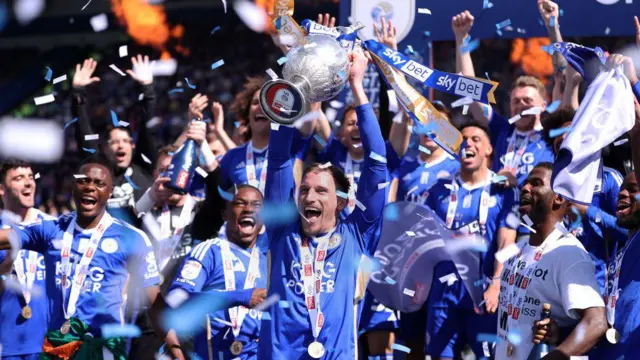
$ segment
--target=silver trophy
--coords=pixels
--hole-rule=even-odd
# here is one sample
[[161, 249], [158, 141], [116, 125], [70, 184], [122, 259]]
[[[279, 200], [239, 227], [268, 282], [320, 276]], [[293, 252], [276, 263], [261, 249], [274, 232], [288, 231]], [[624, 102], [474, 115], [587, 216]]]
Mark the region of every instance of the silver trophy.
[[310, 103], [326, 101], [338, 95], [347, 83], [350, 64], [347, 52], [334, 37], [326, 35], [310, 35], [306, 37], [308, 43], [292, 48], [287, 55], [288, 59], [284, 66], [282, 79], [269, 80], [262, 88], [260, 94], [260, 104], [265, 115], [273, 121], [287, 125], [292, 124], [308, 111]]

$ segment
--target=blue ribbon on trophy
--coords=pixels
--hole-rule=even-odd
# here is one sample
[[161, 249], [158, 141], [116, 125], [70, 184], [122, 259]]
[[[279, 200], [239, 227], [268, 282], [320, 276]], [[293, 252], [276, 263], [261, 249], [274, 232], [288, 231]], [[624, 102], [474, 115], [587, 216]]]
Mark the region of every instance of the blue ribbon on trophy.
[[386, 63], [394, 67], [399, 71], [421, 82], [428, 87], [443, 92], [464, 97], [472, 98], [473, 100], [487, 104], [496, 102], [494, 92], [498, 85], [497, 82], [479, 78], [465, 76], [444, 72], [430, 68], [413, 60], [401, 53], [385, 46], [374, 40], [368, 40], [364, 42], [365, 48], [376, 55]]
[[442, 262], [452, 261], [459, 270], [455, 275], [462, 281], [476, 308], [481, 308], [483, 297], [483, 287], [476, 285], [483, 282], [481, 268], [481, 251], [486, 251], [485, 240], [478, 236], [471, 238], [467, 236], [461, 237], [447, 228], [432, 210], [425, 206], [409, 202], [397, 202], [386, 207], [396, 207], [398, 216], [385, 216], [379, 243], [373, 257], [381, 265], [371, 273], [368, 289], [380, 303], [390, 308], [404, 312], [413, 312], [420, 309], [428, 297], [437, 265]]
[[302, 20], [301, 27], [310, 35], [326, 35], [334, 37], [340, 44], [344, 48], [348, 51], [353, 50], [358, 42], [357, 37], [357, 31], [365, 27], [361, 23], [357, 23], [348, 27], [341, 27], [341, 26], [333, 28], [327, 27], [309, 19]]

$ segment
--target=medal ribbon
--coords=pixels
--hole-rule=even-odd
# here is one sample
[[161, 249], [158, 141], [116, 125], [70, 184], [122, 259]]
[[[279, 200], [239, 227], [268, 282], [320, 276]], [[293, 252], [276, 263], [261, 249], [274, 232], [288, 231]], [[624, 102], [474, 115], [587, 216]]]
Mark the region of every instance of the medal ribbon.
[[446, 151], [453, 156], [459, 159], [459, 154], [462, 147], [463, 139], [461, 134], [433, 105], [407, 82], [405, 78], [383, 60], [374, 53], [371, 53], [374, 63], [379, 70], [381, 76], [390, 88], [393, 89], [400, 104], [408, 115], [413, 119], [415, 126], [419, 132], [424, 133]]
[[[29, 305], [31, 298], [31, 292], [35, 278], [37, 267], [37, 261], [38, 253], [32, 251], [20, 250], [18, 259], [14, 263], [14, 267], [18, 280], [22, 287], [23, 296], [25, 300], [25, 304]], [[25, 270], [25, 261], [26, 263], [26, 273]]]
[[[479, 207], [479, 222], [482, 234], [485, 235], [486, 231], [486, 223], [488, 216], [490, 193], [490, 187], [492, 183], [493, 172], [488, 171], [487, 177], [483, 186]], [[458, 191], [460, 187], [458, 180], [459, 176], [456, 176], [452, 183], [452, 187], [449, 199], [449, 204], [447, 209], [446, 222], [447, 228], [452, 229], [453, 221], [455, 217], [458, 203]]]
[[347, 151], [347, 157], [345, 163], [345, 174], [351, 184], [350, 189], [348, 195], [348, 209], [350, 215], [355, 208], [355, 201], [357, 190], [358, 183], [355, 180], [355, 176], [353, 168], [353, 160]]
[[245, 169], [246, 173], [247, 180], [250, 185], [255, 187], [259, 189], [262, 194], [264, 194], [266, 181], [268, 161], [267, 157], [268, 155], [268, 149], [265, 153], [262, 163], [262, 167], [259, 181], [257, 180], [256, 173], [256, 167], [252, 144], [250, 141], [246, 149]]
[[[516, 175], [523, 154], [528, 144], [530, 136], [534, 133], [529, 131], [521, 141], [518, 150], [514, 154], [515, 146], [517, 139], [517, 134], [515, 130], [510, 139], [507, 151], [505, 158], [506, 163], [504, 168], [512, 173]], [[507, 155], [513, 152], [513, 156], [510, 161], [507, 161]]]
[[604, 300], [605, 302], [607, 319], [610, 326], [613, 327], [615, 320], [615, 307], [619, 292], [619, 283], [620, 271], [624, 256], [631, 243], [637, 235], [636, 235], [630, 239], [628, 239], [622, 250], [617, 253], [614, 262], [610, 262], [607, 267], [607, 270], [605, 274], [607, 287], [606, 285]]
[[474, 100], [487, 104], [496, 102], [494, 92], [499, 83], [492, 81], [474, 77], [469, 77], [445, 72], [430, 68], [411, 59], [403, 54], [384, 45], [374, 40], [368, 40], [363, 42], [367, 50], [398, 70], [420, 82], [427, 87], [435, 89], [439, 91], [459, 96], [472, 98]]
[[306, 237], [301, 242], [300, 252], [301, 254], [301, 277], [303, 281], [305, 301], [309, 314], [312, 332], [316, 342], [324, 323], [324, 316], [321, 310], [320, 305], [321, 279], [322, 280], [324, 265], [327, 255], [328, 245], [330, 236], [325, 236], [318, 239], [317, 249], [312, 249], [310, 242]]
[[167, 205], [163, 206], [162, 212], [158, 220], [160, 224], [161, 238], [157, 259], [159, 265], [159, 269], [162, 270], [169, 261], [174, 251], [177, 244], [181, 238], [184, 229], [191, 221], [191, 217], [193, 209], [195, 206], [195, 200], [190, 195], [186, 195], [187, 197], [181, 211], [178, 223], [175, 226], [173, 232], [171, 230], [171, 215], [169, 207]]
[[61, 266], [60, 266], [64, 316], [67, 320], [74, 315], [76, 311], [76, 304], [88, 272], [88, 267], [95, 253], [103, 235], [108, 228], [113, 222], [113, 218], [105, 211], [102, 218], [90, 238], [88, 247], [82, 255], [80, 262], [76, 264], [73, 282], [71, 288], [67, 308], [64, 305], [67, 301], [66, 291], [65, 287], [69, 277], [71, 270], [70, 258], [74, 236], [73, 234], [76, 224], [76, 219], [75, 214], [70, 222], [63, 236], [61, 252]]
[[[255, 245], [250, 254], [246, 253], [246, 251], [229, 242], [228, 240], [222, 239], [220, 243], [221, 245], [221, 254], [223, 262], [223, 267], [226, 291], [232, 291], [236, 290], [234, 269], [233, 268], [233, 256], [230, 246], [234, 246], [239, 250], [247, 254], [250, 258], [247, 274], [245, 280], [243, 289], [247, 289], [254, 288], [257, 280], [260, 276], [259, 271], [260, 252]], [[249, 309], [243, 306], [229, 307], [229, 314], [230, 320], [233, 325], [232, 331], [236, 339], [239, 335], [244, 319], [248, 313]]]

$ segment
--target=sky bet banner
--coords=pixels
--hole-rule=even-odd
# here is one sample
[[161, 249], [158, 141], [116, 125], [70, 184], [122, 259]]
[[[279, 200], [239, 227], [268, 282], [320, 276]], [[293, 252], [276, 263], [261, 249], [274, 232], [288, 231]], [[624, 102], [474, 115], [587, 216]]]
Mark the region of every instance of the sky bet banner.
[[[469, 10], [476, 18], [470, 35], [474, 38], [505, 38], [547, 36], [546, 30], [542, 23], [535, 0], [458, 0], [454, 1], [432, 0], [340, 0], [340, 25], [348, 26], [350, 17], [354, 24], [358, 21], [367, 26], [358, 33], [363, 40], [375, 39], [373, 22], [379, 23], [381, 18], [391, 19], [398, 28], [398, 39], [401, 43], [399, 48], [403, 49], [408, 45], [412, 45], [416, 51], [422, 51], [425, 40], [453, 40], [454, 36], [451, 27], [451, 17], [465, 10]], [[635, 36], [635, 27], [632, 16], [640, 13], [640, 0], [556, 0], [562, 12], [559, 21], [563, 36]], [[496, 25], [508, 19], [511, 23], [511, 28], [501, 28], [502, 36], [498, 35]], [[418, 9], [428, 9], [431, 15], [418, 13]]]
[[[373, 267], [367, 289], [371, 292], [378, 301], [389, 308], [406, 312], [413, 312], [419, 310], [427, 299], [433, 282], [449, 283], [453, 281], [462, 281], [477, 308], [482, 301], [483, 293], [481, 274], [480, 251], [486, 250], [486, 243], [481, 237], [459, 236], [448, 230], [434, 212], [425, 206], [409, 202], [397, 202], [386, 206], [380, 241], [373, 256], [379, 265]], [[458, 272], [434, 279], [435, 267], [443, 261], [454, 261]]]

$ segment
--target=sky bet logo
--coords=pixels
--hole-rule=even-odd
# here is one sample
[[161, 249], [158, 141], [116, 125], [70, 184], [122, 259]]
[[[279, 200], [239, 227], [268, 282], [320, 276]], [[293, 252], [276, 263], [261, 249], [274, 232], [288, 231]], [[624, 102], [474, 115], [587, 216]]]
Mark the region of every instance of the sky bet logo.
[[403, 59], [402, 55], [398, 52], [391, 49], [384, 49], [384, 55], [388, 57], [388, 59], [392, 61], [395, 66], [398, 66], [404, 64], [401, 69], [404, 73], [422, 82], [426, 81], [433, 72], [432, 70], [412, 60], [407, 61]]
[[451, 89], [455, 84], [455, 80], [451, 78], [447, 75], [446, 75], [438, 78], [437, 83], [436, 85], [445, 87], [449, 91], [451, 91]]

